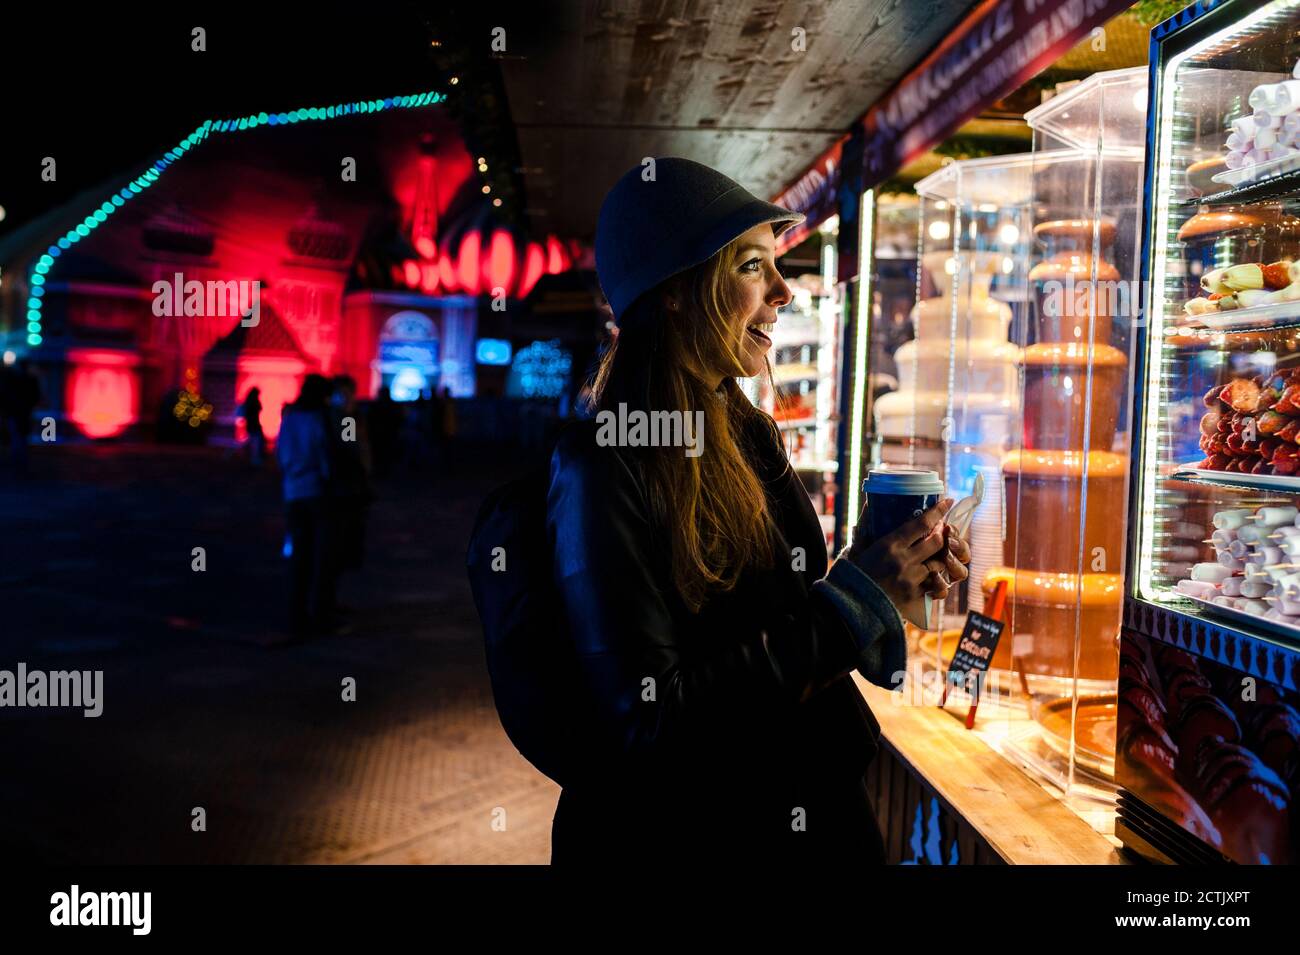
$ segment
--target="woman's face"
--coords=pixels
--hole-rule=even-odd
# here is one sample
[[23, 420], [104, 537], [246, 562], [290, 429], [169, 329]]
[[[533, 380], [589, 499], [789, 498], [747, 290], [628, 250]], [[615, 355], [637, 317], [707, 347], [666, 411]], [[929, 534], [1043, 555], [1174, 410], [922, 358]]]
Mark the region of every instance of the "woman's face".
[[769, 335], [777, 319], [777, 309], [791, 302], [791, 291], [778, 271], [775, 260], [776, 243], [771, 224], [762, 224], [744, 233], [737, 241], [726, 273], [738, 306], [731, 320], [733, 334], [739, 338], [739, 353], [745, 377], [752, 377], [762, 373], [765, 357], [773, 344]]

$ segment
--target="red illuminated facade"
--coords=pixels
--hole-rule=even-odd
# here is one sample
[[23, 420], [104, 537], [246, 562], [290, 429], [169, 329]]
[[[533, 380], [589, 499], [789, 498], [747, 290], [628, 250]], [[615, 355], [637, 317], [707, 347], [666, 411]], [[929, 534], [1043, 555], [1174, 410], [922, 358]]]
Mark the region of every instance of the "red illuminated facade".
[[[42, 343], [29, 354], [42, 378], [48, 412], [89, 438], [117, 437], [153, 420], [171, 389], [194, 386], [211, 405], [218, 436], [235, 434], [236, 408], [251, 386], [260, 387], [265, 431], [274, 438], [282, 404], [295, 396], [304, 374], [352, 374], [364, 399], [396, 381], [405, 389], [448, 389], [456, 397], [476, 392], [475, 346], [480, 309], [491, 307], [492, 298], [525, 298], [541, 277], [571, 268], [578, 249], [557, 239], [531, 240], [499, 218], [454, 125], [438, 106], [277, 128], [262, 127], [208, 140], [171, 166], [147, 194], [137, 195], [100, 228], [62, 255], [44, 286]], [[5, 251], [4, 275], [27, 274], [31, 260], [87, 210], [69, 207], [47, 217], [25, 248]], [[208, 292], [197, 315], [175, 307], [190, 284], [256, 293], [256, 314], [240, 312], [250, 299]], [[13, 329], [29, 290], [11, 286], [0, 301]]]

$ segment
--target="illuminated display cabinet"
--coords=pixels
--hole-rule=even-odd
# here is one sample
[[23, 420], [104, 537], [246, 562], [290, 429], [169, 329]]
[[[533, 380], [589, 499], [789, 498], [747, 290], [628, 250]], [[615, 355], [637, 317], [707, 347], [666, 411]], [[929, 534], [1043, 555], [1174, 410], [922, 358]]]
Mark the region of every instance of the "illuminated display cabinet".
[[[1029, 114], [1034, 149], [1029, 153], [954, 161], [916, 184], [916, 290], [908, 316], [912, 335], [900, 344], [878, 288], [859, 304], [870, 316], [871, 463], [935, 467], [954, 498], [984, 487], [969, 533], [972, 554], [970, 583], [950, 596], [931, 632], [910, 632], [914, 659], [926, 670], [946, 672], [967, 610], [995, 613], [1004, 624], [974, 729], [990, 746], [1030, 772], [1104, 829], [1113, 816], [1117, 693], [1136, 318], [1140, 317], [1140, 242], [1148, 76], [1144, 68], [1097, 74], [1069, 88]], [[872, 286], [883, 280], [881, 203], [868, 227], [875, 242], [869, 263]], [[895, 388], [878, 395], [886, 350]]]
[[837, 258], [838, 217], [832, 215], [781, 260], [792, 297], [771, 333], [773, 345], [769, 355], [774, 390], [763, 377], [744, 381], [751, 399], [775, 418], [791, 461], [813, 503], [829, 548], [834, 546], [838, 461], [838, 400], [843, 294], [836, 272]]
[[1020, 354], [1018, 414], [993, 479], [1001, 494], [1002, 537], [998, 564], [973, 568], [986, 607], [1001, 589], [1004, 629], [992, 662], [993, 677], [1008, 704], [992, 710], [985, 727], [992, 744], [1054, 785], [1079, 809], [1113, 804], [1118, 642], [1121, 621], [1134, 319], [1140, 314], [1139, 245], [1148, 75], [1142, 68], [1098, 73], [1063, 91], [1025, 116], [1034, 136], [1031, 155], [1004, 159], [1020, 173], [1014, 185], [1027, 191], [1023, 260], [1022, 305], [1012, 338]]
[[1142, 277], [1149, 281], [1146, 322], [1139, 324], [1129, 563], [1119, 666], [1117, 776], [1120, 787], [1118, 832], [1125, 843], [1149, 856], [1177, 861], [1297, 862], [1296, 794], [1300, 776], [1300, 525], [1300, 404], [1300, 161], [1300, 1], [1232, 2], [1190, 9], [1153, 30], [1153, 116], [1149, 127]]

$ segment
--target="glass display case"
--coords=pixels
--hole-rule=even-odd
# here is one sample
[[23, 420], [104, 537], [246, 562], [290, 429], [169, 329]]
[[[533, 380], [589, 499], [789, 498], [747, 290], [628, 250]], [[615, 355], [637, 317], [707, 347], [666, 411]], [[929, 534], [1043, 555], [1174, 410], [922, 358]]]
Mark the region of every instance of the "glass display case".
[[1193, 7], [1153, 30], [1154, 118], [1149, 134], [1143, 278], [1148, 281], [1146, 321], [1139, 324], [1139, 392], [1135, 405], [1135, 444], [1129, 575], [1119, 673], [1117, 775], [1121, 788], [1118, 831], [1126, 843], [1151, 856], [1184, 861], [1227, 858], [1240, 862], [1296, 861], [1295, 793], [1300, 782], [1300, 731], [1296, 679], [1300, 674], [1300, 443], [1300, 106], [1300, 0], [1267, 3], [1230, 2]]
[[[842, 519], [837, 549], [847, 543], [848, 532], [862, 507], [861, 484], [869, 468], [885, 461], [904, 464], [913, 458], [913, 442], [925, 448], [938, 446], [938, 439], [917, 436], [911, 425], [911, 401], [890, 397], [902, 387], [905, 392], [912, 390], [910, 361], [897, 361], [908, 354], [903, 346], [914, 339], [913, 307], [918, 295], [917, 243], [920, 206], [916, 195], [867, 191], [861, 200], [859, 249], [860, 257], [856, 304], [848, 330], [845, 349], [854, 358], [848, 382], [846, 431], [840, 455], [845, 473], [843, 515], [853, 515], [853, 519]], [[875, 405], [884, 399], [886, 414], [878, 417]], [[937, 294], [932, 286], [925, 286], [926, 295]]]
[[1029, 221], [1021, 224], [1029, 236], [1024, 318], [1013, 336], [1021, 354], [1020, 417], [996, 478], [1003, 492], [1001, 562], [979, 576], [986, 604], [1002, 589], [1005, 627], [991, 665], [1017, 710], [1000, 729], [999, 746], [1052, 783], [1070, 799], [1113, 801], [1118, 643], [1122, 608], [1134, 319], [1139, 313], [1139, 250], [1148, 73], [1140, 68], [1093, 74], [1025, 115], [1034, 139], [1028, 165]]
[[1026, 154], [954, 161], [918, 182], [918, 295], [912, 314], [915, 338], [896, 353], [901, 389], [876, 403], [877, 429], [886, 433], [890, 414], [912, 438], [906, 465], [935, 468], [945, 483], [948, 495], [959, 499], [971, 494], [978, 480], [985, 490], [969, 533], [972, 555], [970, 583], [950, 596], [936, 631], [919, 638], [923, 655], [951, 654], [958, 631], [945, 632], [945, 627], [959, 627], [965, 609], [982, 610], [985, 596], [978, 582], [1003, 561], [1003, 515], [1000, 469], [1019, 417], [1019, 348], [1012, 340], [1023, 323], [1026, 303], [1026, 265], [1031, 222], [1030, 191], [1031, 156]]
[[792, 293], [792, 302], [782, 310], [772, 334], [771, 385], [765, 377], [750, 380], [751, 398], [773, 417], [780, 428], [790, 460], [811, 498], [830, 548], [834, 543], [837, 484], [838, 401], [843, 293], [837, 274], [838, 217], [832, 216], [806, 239], [780, 259], [780, 266]]

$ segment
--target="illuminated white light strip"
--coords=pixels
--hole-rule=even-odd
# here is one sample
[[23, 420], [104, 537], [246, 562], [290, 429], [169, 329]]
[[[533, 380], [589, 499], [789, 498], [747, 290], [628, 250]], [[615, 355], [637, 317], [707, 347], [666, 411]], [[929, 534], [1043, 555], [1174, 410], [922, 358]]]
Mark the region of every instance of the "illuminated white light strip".
[[867, 381], [867, 359], [870, 327], [872, 271], [871, 267], [874, 236], [874, 190], [867, 190], [862, 196], [860, 213], [861, 227], [859, 241], [858, 296], [855, 326], [854, 365], [848, 482], [845, 515], [845, 542], [850, 543], [860, 509], [861, 460]]

